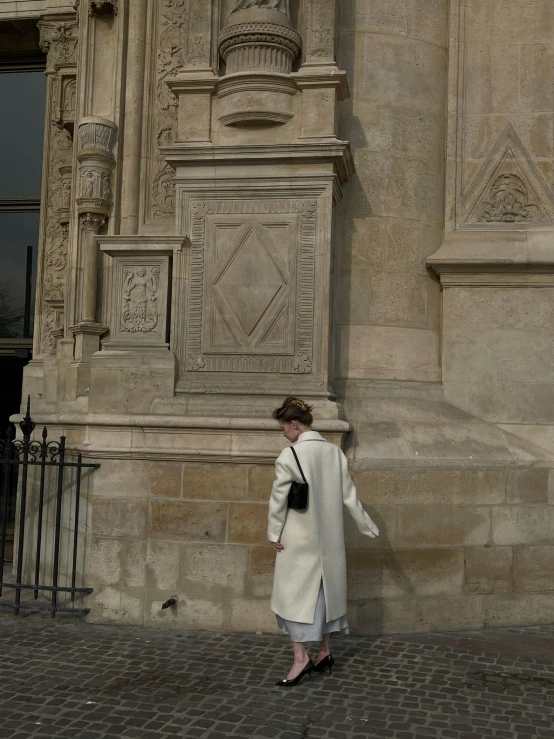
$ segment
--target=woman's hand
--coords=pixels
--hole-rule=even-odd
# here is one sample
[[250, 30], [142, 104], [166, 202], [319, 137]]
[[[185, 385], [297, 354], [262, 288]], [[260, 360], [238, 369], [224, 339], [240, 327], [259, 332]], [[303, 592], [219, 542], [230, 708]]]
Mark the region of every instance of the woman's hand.
[[274, 542], [273, 545], [276, 551], [279, 552], [283, 551], [284, 550], [284, 546], [279, 542]]

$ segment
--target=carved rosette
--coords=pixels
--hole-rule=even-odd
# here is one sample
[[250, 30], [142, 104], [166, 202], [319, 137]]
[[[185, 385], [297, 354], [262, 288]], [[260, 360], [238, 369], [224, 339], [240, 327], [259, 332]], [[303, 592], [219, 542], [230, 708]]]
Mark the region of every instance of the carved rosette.
[[115, 163], [113, 152], [117, 130], [115, 124], [106, 119], [96, 118], [86, 118], [79, 124], [79, 138], [80, 150], [78, 156], [79, 165], [77, 202], [79, 213], [95, 214], [105, 217], [109, 216], [113, 202], [112, 191], [112, 175]]
[[224, 125], [278, 124], [288, 122], [293, 116], [293, 96], [296, 92], [296, 85], [290, 76], [294, 62], [300, 54], [302, 42], [301, 37], [293, 27], [287, 14], [268, 4], [257, 3], [238, 7], [230, 16], [230, 24], [221, 31], [219, 38], [219, 52], [226, 64], [226, 73], [219, 85], [217, 93], [220, 100], [220, 119]]

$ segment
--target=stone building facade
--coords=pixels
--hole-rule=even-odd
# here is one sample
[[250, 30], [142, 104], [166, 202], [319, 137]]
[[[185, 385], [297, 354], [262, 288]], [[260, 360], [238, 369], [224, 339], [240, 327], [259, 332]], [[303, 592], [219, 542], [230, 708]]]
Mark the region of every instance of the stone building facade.
[[[23, 372], [23, 396], [31, 395], [35, 417], [101, 467], [87, 481], [84, 580], [95, 592], [87, 598], [90, 620], [217, 630], [275, 630], [269, 603], [274, 553], [264, 537], [274, 458], [285, 444], [270, 415], [283, 396], [296, 393], [315, 405], [316, 428], [347, 451], [361, 500], [383, 532], [375, 542], [360, 537], [348, 523], [350, 622], [358, 634], [552, 622], [554, 586], [554, 11], [549, 0], [272, 0], [1, 0], [0, 22], [38, 23], [41, 50], [46, 57], [47, 102], [33, 357]], [[177, 607], [161, 610], [161, 603], [176, 594]]]

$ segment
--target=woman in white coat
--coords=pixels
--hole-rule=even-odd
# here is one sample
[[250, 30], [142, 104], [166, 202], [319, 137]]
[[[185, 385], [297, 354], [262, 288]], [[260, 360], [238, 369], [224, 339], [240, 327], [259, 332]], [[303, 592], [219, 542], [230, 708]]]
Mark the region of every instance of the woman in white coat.
[[[295, 685], [312, 670], [323, 672], [327, 668], [331, 671], [334, 661], [329, 648], [329, 637], [332, 632], [348, 633], [346, 565], [343, 523], [343, 504], [347, 508], [362, 533], [370, 537], [377, 537], [378, 529], [361, 505], [349, 473], [346, 458], [339, 447], [326, 441], [320, 434], [311, 429], [313, 421], [311, 407], [298, 398], [290, 397], [273, 414], [280, 424], [286, 437], [294, 446], [298, 461], [290, 447], [285, 448], [276, 461], [276, 479], [273, 485], [269, 506], [268, 537], [277, 551], [271, 607], [282, 630], [290, 635], [294, 648], [294, 663], [286, 678], [276, 684], [285, 687]], [[305, 479], [309, 486], [307, 507], [303, 512], [288, 507], [288, 495], [292, 481], [302, 483]], [[314, 665], [305, 649], [305, 642], [320, 641], [319, 655]]]

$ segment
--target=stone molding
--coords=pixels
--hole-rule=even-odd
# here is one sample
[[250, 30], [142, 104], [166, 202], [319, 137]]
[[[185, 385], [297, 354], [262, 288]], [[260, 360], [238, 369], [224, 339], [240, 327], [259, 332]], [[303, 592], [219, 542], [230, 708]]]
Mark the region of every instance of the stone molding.
[[[175, 460], [189, 462], [217, 462], [273, 464], [287, 442], [283, 440], [281, 431], [272, 419], [260, 418], [181, 416], [166, 415], [71, 413], [36, 414], [36, 424], [47, 424], [49, 428], [72, 429], [74, 439], [76, 431], [83, 438], [86, 430], [86, 441], [77, 442], [73, 448], [89, 458], [99, 455], [103, 458], [130, 459]], [[348, 422], [340, 420], [327, 420], [314, 423], [314, 428], [335, 444], [342, 445], [345, 435], [353, 429]], [[202, 448], [199, 442], [203, 434], [209, 434], [212, 443]], [[93, 359], [93, 363], [101, 356], [101, 352]]]
[[235, 74], [223, 77], [217, 86], [217, 96], [220, 101], [220, 109], [219, 120], [225, 125], [254, 125], [284, 124], [294, 116], [293, 97], [297, 91], [296, 85], [289, 75], [264, 71]]
[[536, 228], [516, 231], [494, 232], [488, 231], [456, 232], [447, 237], [438, 252], [427, 259], [427, 264], [440, 278], [442, 286], [451, 286], [462, 284], [475, 286], [522, 287], [548, 287], [554, 275], [554, 228]]
[[238, 144], [234, 146], [203, 146], [189, 145], [185, 147], [177, 145], [161, 148], [164, 156], [169, 164], [174, 168], [180, 165], [205, 162], [214, 165], [233, 164], [238, 166], [255, 162], [291, 162], [305, 160], [324, 162], [332, 162], [335, 166], [338, 177], [341, 182], [346, 182], [354, 174], [354, 162], [349, 142], [336, 140], [307, 140], [300, 143], [264, 145]]

